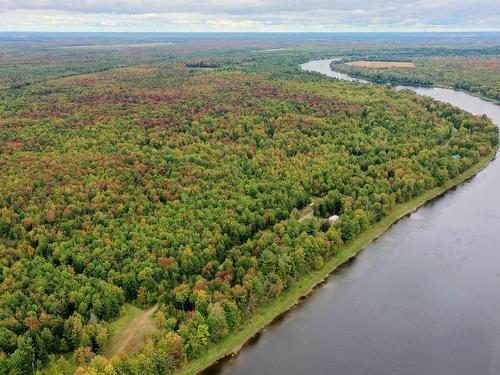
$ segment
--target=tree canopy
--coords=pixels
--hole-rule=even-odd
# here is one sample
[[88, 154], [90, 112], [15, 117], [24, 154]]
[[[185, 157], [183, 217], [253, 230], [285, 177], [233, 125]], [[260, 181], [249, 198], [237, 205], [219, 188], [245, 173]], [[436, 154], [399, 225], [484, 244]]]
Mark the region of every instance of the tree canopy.
[[[74, 353], [74, 358], [90, 373], [165, 373], [200, 355], [209, 343], [219, 341], [259, 307], [284, 292], [297, 279], [324, 264], [343, 245], [400, 204], [460, 174], [498, 146], [498, 132], [489, 119], [470, 115], [449, 105], [382, 86], [340, 82], [288, 67], [268, 69], [241, 68], [241, 59], [232, 64], [208, 63], [189, 62], [160, 62], [53, 79], [4, 90], [0, 124], [0, 374], [29, 373], [33, 367], [41, 367], [52, 354]], [[101, 356], [109, 335], [107, 322], [118, 317], [125, 300], [145, 307], [158, 303], [157, 321], [163, 332], [150, 340], [137, 356], [109, 362]], [[297, 213], [315, 199], [315, 216], [302, 220]], [[341, 217], [332, 227], [325, 224], [326, 217], [335, 213]]]

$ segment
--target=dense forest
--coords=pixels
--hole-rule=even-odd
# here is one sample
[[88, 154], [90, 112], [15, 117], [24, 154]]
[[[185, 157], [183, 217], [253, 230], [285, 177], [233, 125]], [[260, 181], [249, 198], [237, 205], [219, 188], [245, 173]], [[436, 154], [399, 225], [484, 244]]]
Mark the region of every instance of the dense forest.
[[[422, 86], [431, 86], [440, 85], [470, 92], [500, 102], [500, 56], [465, 57], [465, 51], [460, 51], [460, 56], [416, 58], [408, 53], [405, 58], [412, 60], [416, 63], [416, 67], [411, 69], [405, 68], [367, 68], [345, 64], [353, 58], [344, 59], [333, 64], [332, 69], [358, 77], [365, 78], [378, 83], [385, 83]], [[369, 60], [383, 60], [392, 59], [393, 55], [382, 55], [369, 56]]]
[[[16, 84], [14, 67], [5, 76], [0, 105], [0, 374], [26, 374], [43, 368], [55, 354], [69, 356], [83, 374], [124, 374], [167, 373], [200, 356], [206, 348], [230, 333], [263, 304], [273, 300], [309, 271], [318, 269], [342, 247], [398, 205], [453, 178], [498, 148], [498, 131], [488, 118], [473, 116], [451, 106], [404, 91], [396, 91], [384, 86], [341, 82], [303, 71], [282, 61], [297, 63], [306, 52], [295, 52], [284, 58], [246, 52], [243, 45], [226, 54], [213, 53], [213, 41], [202, 52], [176, 46], [180, 57], [168, 58], [158, 52], [150, 59], [147, 50], [134, 64], [125, 52], [118, 63], [112, 57], [92, 72], [79, 59], [77, 72], [50, 71], [51, 62], [27, 84]], [[120, 316], [125, 301], [145, 308], [158, 304], [155, 320], [160, 330], [137, 355], [108, 359], [103, 355], [110, 336], [109, 323]], [[302, 218], [300, 211], [314, 200], [314, 217]], [[326, 218], [335, 213], [341, 219], [329, 226]], [[56, 55], [63, 60], [84, 54], [81, 50], [77, 55]]]

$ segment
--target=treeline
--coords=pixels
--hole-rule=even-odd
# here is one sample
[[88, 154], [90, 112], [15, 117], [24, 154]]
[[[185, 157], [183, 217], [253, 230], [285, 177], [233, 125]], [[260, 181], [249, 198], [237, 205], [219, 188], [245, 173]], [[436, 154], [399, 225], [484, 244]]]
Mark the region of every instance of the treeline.
[[[415, 60], [416, 68], [367, 68], [345, 64], [348, 59], [332, 62], [332, 69], [353, 76], [370, 80], [374, 82], [407, 85], [424, 86], [444, 85], [456, 89], [468, 91], [500, 102], [500, 60], [499, 56], [489, 57], [459, 57], [455, 56], [430, 58], [419, 58]], [[391, 54], [378, 56], [369, 56], [368, 60], [378, 61], [382, 60], [389, 61], [400, 61]]]
[[[73, 359], [83, 366], [79, 373], [165, 373], [202, 354], [209, 344], [221, 340], [263, 304], [282, 294], [291, 284], [335, 255], [339, 248], [389, 212], [394, 207], [460, 174], [498, 146], [498, 131], [487, 118], [472, 116], [452, 107], [404, 91], [398, 92], [379, 86], [366, 86], [328, 80], [312, 74], [275, 70], [271, 73], [232, 70], [204, 72], [187, 69], [185, 63], [126, 68], [32, 84], [4, 101], [0, 119], [0, 351], [0, 373], [15, 374], [42, 368], [51, 354], [73, 353]], [[109, 336], [107, 322], [118, 317], [124, 301], [146, 306], [160, 304], [155, 318], [162, 333], [152, 338], [138, 355], [107, 361], [102, 355]], [[310, 203], [317, 196], [316, 218], [300, 220], [298, 211]], [[334, 213], [341, 216], [334, 226], [327, 226], [325, 218]]]

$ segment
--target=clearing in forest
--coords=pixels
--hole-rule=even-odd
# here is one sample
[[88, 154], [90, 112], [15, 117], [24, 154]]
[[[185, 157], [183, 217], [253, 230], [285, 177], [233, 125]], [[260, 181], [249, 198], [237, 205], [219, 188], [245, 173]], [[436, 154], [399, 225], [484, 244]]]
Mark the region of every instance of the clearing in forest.
[[307, 219], [313, 218], [314, 216], [314, 206], [320, 199], [319, 197], [315, 196], [314, 196], [309, 204], [300, 210], [299, 211], [299, 222], [301, 222]]
[[125, 304], [125, 311], [121, 318], [110, 324], [111, 337], [106, 354], [108, 359], [121, 353], [132, 354], [140, 350], [148, 337], [158, 331], [158, 329], [152, 317], [158, 308], [157, 304], [150, 309], [145, 311], [130, 304]]
[[346, 64], [349, 65], [368, 68], [414, 68], [416, 63], [412, 62], [401, 62], [381, 61], [353, 61]]

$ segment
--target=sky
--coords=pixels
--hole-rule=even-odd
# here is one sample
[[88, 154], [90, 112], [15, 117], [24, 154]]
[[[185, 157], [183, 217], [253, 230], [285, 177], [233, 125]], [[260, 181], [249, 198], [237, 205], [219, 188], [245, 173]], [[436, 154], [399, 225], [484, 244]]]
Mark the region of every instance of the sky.
[[95, 0], [0, 0], [0, 31], [129, 31], [162, 32], [205, 31], [220, 32], [229, 31], [262, 32], [285, 31], [293, 32], [382, 31], [500, 31], [500, 0], [300, 0]]

